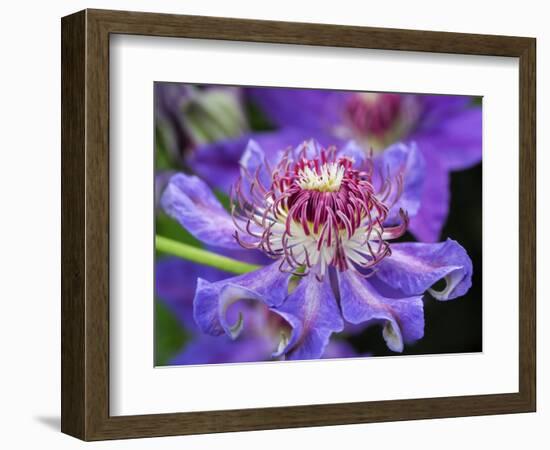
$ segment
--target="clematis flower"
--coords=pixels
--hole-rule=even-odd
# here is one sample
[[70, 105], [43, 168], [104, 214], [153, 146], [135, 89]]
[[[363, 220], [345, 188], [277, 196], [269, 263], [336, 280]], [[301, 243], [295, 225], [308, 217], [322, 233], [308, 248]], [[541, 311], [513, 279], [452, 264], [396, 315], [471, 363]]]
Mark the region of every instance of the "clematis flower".
[[[198, 239], [209, 245], [227, 248], [241, 247], [262, 251], [275, 262], [243, 275], [212, 282], [198, 278], [194, 301], [194, 319], [201, 331], [209, 335], [238, 339], [249, 326], [245, 309], [232, 319], [227, 313], [242, 300], [261, 304], [279, 319], [280, 340], [272, 354], [274, 358], [311, 359], [323, 356], [333, 333], [341, 332], [346, 324], [381, 324], [383, 337], [391, 350], [402, 353], [404, 345], [422, 338], [424, 331], [423, 296], [426, 291], [442, 302], [464, 295], [471, 286], [472, 264], [465, 250], [453, 240], [435, 244], [423, 243], [392, 243], [406, 232], [409, 220], [405, 207], [415, 203], [416, 190], [410, 192], [403, 180], [404, 165], [398, 162], [408, 161], [415, 148], [401, 145], [384, 153], [378, 164], [352, 141], [339, 150], [333, 147], [325, 149], [313, 140], [281, 153], [274, 163], [270, 162], [259, 145], [251, 140], [241, 159], [241, 175], [234, 188], [232, 216], [224, 210], [205, 183], [197, 177], [179, 174], [171, 178], [161, 200], [164, 210]], [[444, 289], [436, 290], [432, 286], [441, 279], [445, 281]]]
[[[278, 128], [276, 132], [247, 134], [236, 138], [219, 141], [198, 149], [191, 163], [198, 173], [205, 176], [208, 182], [224, 189], [231, 178], [236, 176], [238, 157], [247, 140], [252, 138], [260, 143], [268, 154], [284, 147], [290, 138], [296, 141], [314, 136], [323, 145], [342, 145], [351, 138], [368, 151], [372, 149], [376, 155], [395, 142], [416, 142], [422, 153], [425, 163], [426, 176], [421, 199], [422, 207], [414, 214], [410, 212], [410, 231], [420, 240], [430, 242], [437, 241], [447, 218], [450, 198], [449, 185], [449, 171], [469, 168], [481, 160], [482, 145], [481, 108], [469, 106], [473, 98], [464, 96], [422, 95], [333, 91], [327, 90], [271, 88], [249, 88], [245, 90], [248, 97], [261, 108]], [[207, 173], [218, 172], [217, 168], [224, 171], [224, 176], [215, 178]], [[221, 157], [217, 162], [212, 159], [213, 151]]]

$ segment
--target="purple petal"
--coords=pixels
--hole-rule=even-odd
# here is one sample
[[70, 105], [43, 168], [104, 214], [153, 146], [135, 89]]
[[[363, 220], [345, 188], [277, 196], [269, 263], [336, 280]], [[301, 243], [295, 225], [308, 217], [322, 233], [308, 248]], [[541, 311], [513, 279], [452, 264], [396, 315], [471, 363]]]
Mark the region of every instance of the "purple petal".
[[317, 139], [324, 145], [337, 144], [337, 140], [302, 129], [290, 128], [285, 128], [277, 131], [246, 134], [238, 138], [222, 140], [198, 147], [188, 159], [189, 166], [209, 184], [227, 193], [240, 175], [240, 167], [239, 162], [250, 140], [254, 141], [264, 152], [266, 159], [272, 166], [277, 162], [281, 152], [313, 137]]
[[260, 250], [252, 249], [245, 248], [241, 247], [237, 249], [222, 248], [213, 246], [205, 245], [204, 248], [209, 251], [240, 261], [262, 266], [272, 263], [273, 259], [268, 257], [265, 253]]
[[186, 345], [182, 351], [170, 361], [169, 365], [212, 364], [251, 362], [271, 360], [272, 347], [272, 343], [269, 339], [258, 337], [260, 336], [245, 338], [233, 341], [223, 337], [215, 337], [207, 335], [200, 335]]
[[296, 288], [280, 307], [276, 307], [278, 312], [292, 315], [300, 321], [301, 327], [295, 327], [290, 341], [287, 346], [286, 357], [293, 360], [316, 359], [322, 356], [332, 333], [342, 331], [344, 324], [330, 284], [328, 276], [321, 283], [316, 279], [314, 274], [311, 273], [302, 279]]
[[322, 149], [322, 144], [314, 138], [312, 138], [299, 142], [298, 142], [291, 153], [294, 161], [297, 161], [303, 158], [308, 159], [313, 159], [319, 155]]
[[448, 216], [450, 198], [449, 175], [448, 171], [442, 165], [438, 159], [433, 157], [430, 153], [423, 152], [425, 163], [425, 175], [422, 191], [420, 206], [415, 216], [411, 218], [409, 225], [409, 229], [415, 236], [418, 240], [426, 242], [435, 242], [439, 240], [439, 236]]
[[[424, 158], [414, 142], [408, 145], [402, 143], [398, 143], [391, 146], [382, 153], [375, 161], [376, 167], [392, 180], [399, 176], [403, 177], [403, 185], [402, 192], [399, 198], [392, 206], [389, 213], [388, 222], [394, 222], [399, 219], [399, 210], [402, 209], [407, 212], [409, 216], [414, 216], [419, 211], [425, 176], [425, 167]], [[390, 195], [389, 201], [392, 202], [393, 195]]]
[[[444, 242], [435, 244], [423, 243], [399, 243], [391, 245], [392, 253], [377, 265], [376, 276], [391, 287], [400, 291], [407, 295], [420, 295], [428, 290], [437, 300], [448, 300], [456, 298], [465, 294], [471, 286], [473, 269], [472, 262], [465, 249], [454, 240], [449, 239]], [[441, 292], [430, 289], [435, 283], [442, 279], [446, 280], [446, 286]]]
[[280, 126], [287, 126], [327, 132], [339, 124], [342, 119], [342, 113], [345, 102], [349, 94], [345, 92], [340, 92], [331, 90], [309, 89], [277, 88], [248, 88], [245, 93], [254, 103], [258, 105], [271, 121]]
[[253, 182], [259, 183], [263, 188], [267, 189], [271, 186], [272, 178], [271, 174], [268, 169], [269, 165], [263, 148], [254, 140], [250, 140], [248, 143], [246, 148], [240, 159], [239, 163], [241, 167], [241, 175], [243, 182], [243, 192], [249, 192]]
[[433, 157], [437, 157], [443, 166], [449, 170], [459, 170], [468, 168], [480, 162], [482, 157], [482, 110], [478, 107], [463, 110], [445, 118], [427, 130], [414, 133], [410, 138], [416, 140], [420, 148], [424, 154], [428, 153]]
[[230, 324], [227, 318], [227, 311], [232, 304], [240, 300], [255, 300], [272, 307], [282, 303], [288, 292], [288, 283], [290, 274], [279, 271], [279, 262], [249, 273], [211, 283], [201, 278], [197, 279], [197, 286], [194, 301], [194, 315], [195, 321], [201, 330], [205, 333], [213, 335], [219, 335], [225, 333], [234, 338], [238, 335], [244, 325], [244, 320], [241, 314], [234, 324]]
[[367, 159], [367, 154], [365, 150], [352, 140], [347, 142], [337, 153], [337, 157], [342, 158], [348, 158], [354, 161], [354, 167], [363, 168], [365, 163]]
[[178, 221], [181, 225], [195, 237], [205, 243], [217, 247], [236, 249], [242, 248], [234, 238], [235, 226], [230, 215], [223, 207], [205, 183], [196, 176], [189, 176], [181, 173], [173, 176], [170, 180], [161, 198], [161, 204], [167, 214]]
[[381, 295], [370, 282], [354, 272], [348, 271], [339, 274], [339, 283], [342, 312], [345, 320], [353, 324], [384, 322], [383, 336], [389, 348], [396, 352], [403, 352], [404, 343], [413, 342], [423, 337], [424, 331], [424, 325], [423, 304], [421, 295], [402, 298], [387, 298]]
[[229, 274], [214, 268], [197, 264], [177, 258], [158, 258], [155, 264], [155, 292], [158, 297], [172, 312], [179, 320], [186, 329], [191, 330], [196, 329], [196, 325], [193, 317], [193, 298], [195, 294], [196, 279], [201, 278], [213, 282], [227, 278]]
[[170, 170], [166, 170], [164, 171], [157, 171], [155, 174], [155, 185], [154, 189], [155, 195], [155, 209], [160, 206], [160, 201], [162, 193], [167, 185], [170, 179], [175, 173], [174, 171]]
[[421, 114], [418, 119], [417, 130], [430, 129], [443, 121], [448, 117], [461, 112], [468, 108], [472, 101], [472, 97], [468, 96], [450, 95], [416, 95], [415, 99], [421, 108]]

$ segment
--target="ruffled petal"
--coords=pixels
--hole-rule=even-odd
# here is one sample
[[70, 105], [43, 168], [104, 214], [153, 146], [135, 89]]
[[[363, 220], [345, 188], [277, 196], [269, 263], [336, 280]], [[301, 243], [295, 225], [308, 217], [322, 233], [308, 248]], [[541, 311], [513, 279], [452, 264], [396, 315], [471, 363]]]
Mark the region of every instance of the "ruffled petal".
[[332, 290], [328, 276], [321, 283], [316, 279], [314, 274], [310, 273], [300, 281], [298, 285], [281, 306], [276, 308], [279, 313], [291, 315], [299, 320], [300, 326], [295, 326], [285, 351], [287, 359], [297, 360], [312, 359], [317, 359], [322, 356], [332, 333], [342, 331], [344, 325], [341, 314]]
[[404, 344], [413, 342], [423, 337], [424, 331], [424, 321], [422, 297], [417, 295], [403, 298], [387, 298], [381, 295], [370, 282], [354, 272], [349, 271], [338, 274], [342, 312], [345, 320], [353, 324], [366, 323], [383, 323], [383, 336], [389, 348], [396, 352], [403, 352]]
[[195, 321], [203, 332], [212, 335], [220, 335], [225, 333], [235, 339], [246, 324], [242, 314], [231, 324], [226, 315], [230, 306], [240, 300], [252, 300], [261, 302], [269, 307], [273, 307], [282, 303], [288, 292], [288, 284], [291, 274], [280, 272], [278, 262], [249, 273], [211, 283], [201, 278], [197, 279], [197, 286], [193, 303]]
[[[399, 220], [399, 212], [402, 208], [410, 217], [416, 215], [420, 207], [425, 177], [425, 163], [422, 154], [414, 142], [407, 145], [402, 143], [398, 143], [391, 146], [382, 153], [375, 161], [375, 165], [378, 171], [395, 184], [398, 177], [402, 177], [402, 187], [394, 186], [386, 202], [392, 205], [388, 218], [388, 222], [395, 222]], [[399, 192], [400, 196], [396, 198]]]
[[[421, 295], [426, 291], [439, 300], [450, 300], [464, 295], [471, 288], [473, 268], [472, 262], [465, 249], [454, 240], [449, 239], [444, 242], [435, 244], [421, 243], [396, 243], [391, 246], [392, 253], [377, 265], [376, 276], [391, 287], [398, 290], [406, 295]], [[430, 288], [437, 282], [444, 279], [447, 284], [443, 290], [437, 291]]]
[[424, 179], [421, 197], [420, 206], [417, 212], [410, 220], [409, 229], [415, 236], [418, 240], [426, 242], [437, 242], [447, 218], [449, 209], [450, 199], [449, 173], [439, 160], [428, 153], [423, 153], [425, 164], [425, 170], [426, 176]]
[[196, 238], [207, 244], [218, 247], [241, 249], [241, 247], [234, 238], [235, 226], [230, 215], [223, 207], [205, 183], [196, 176], [191, 176], [179, 173], [173, 176], [170, 180], [161, 198], [161, 204], [166, 213], [177, 221]]

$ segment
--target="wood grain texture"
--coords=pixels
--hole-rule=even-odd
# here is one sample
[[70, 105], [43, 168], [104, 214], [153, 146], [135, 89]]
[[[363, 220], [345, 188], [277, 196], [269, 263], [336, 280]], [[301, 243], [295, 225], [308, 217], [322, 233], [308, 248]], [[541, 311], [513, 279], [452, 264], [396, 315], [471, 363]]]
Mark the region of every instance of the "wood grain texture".
[[[330, 425], [534, 411], [536, 402], [535, 281], [535, 168], [535, 40], [531, 38], [293, 23], [114, 11], [87, 10], [62, 18], [62, 431], [85, 440], [111, 439]], [[507, 394], [386, 401], [203, 412], [111, 417], [109, 411], [109, 36], [114, 33], [274, 43], [518, 57], [520, 61], [520, 206], [520, 309], [519, 392]]]
[[62, 388], [61, 431], [82, 437], [85, 431], [84, 412], [86, 408], [85, 395], [85, 316], [84, 312], [85, 300], [85, 252], [84, 248], [85, 216], [84, 200], [85, 196], [85, 75], [85, 12], [80, 12], [64, 18], [62, 24], [62, 127], [61, 132], [62, 154], [61, 167], [62, 179], [61, 188], [62, 276], [61, 280], [62, 294], [61, 312], [62, 316], [61, 345], [62, 359], [61, 378]]
[[519, 140], [520, 176], [519, 197], [519, 290], [519, 348], [520, 392], [531, 405], [533, 412], [536, 408], [536, 41], [532, 38], [520, 58], [520, 94], [519, 117], [520, 121]]

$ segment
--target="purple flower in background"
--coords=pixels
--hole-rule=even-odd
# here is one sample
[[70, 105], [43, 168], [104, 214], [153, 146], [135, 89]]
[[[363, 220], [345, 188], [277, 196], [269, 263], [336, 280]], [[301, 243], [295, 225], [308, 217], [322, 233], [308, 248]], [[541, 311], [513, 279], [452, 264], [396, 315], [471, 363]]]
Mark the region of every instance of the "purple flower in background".
[[409, 211], [411, 219], [409, 230], [422, 241], [433, 242], [437, 241], [448, 214], [450, 197], [449, 186], [449, 171], [469, 168], [481, 160], [482, 143], [481, 108], [471, 106], [472, 98], [464, 96], [423, 95], [334, 91], [309, 89], [266, 88], [246, 88], [245, 92], [249, 99], [259, 106], [278, 129], [272, 132], [246, 134], [234, 139], [225, 139], [198, 149], [191, 162], [192, 167], [211, 184], [226, 189], [238, 172], [237, 162], [248, 139], [252, 138], [260, 144], [268, 155], [288, 146], [288, 142], [294, 142], [314, 137], [323, 145], [342, 145], [351, 138], [367, 151], [381, 152], [392, 144], [398, 142], [415, 142], [422, 153], [427, 174], [422, 191], [420, 210], [414, 213]]
[[[199, 240], [211, 246], [229, 249], [243, 247], [262, 251], [275, 261], [251, 273], [215, 281], [198, 278], [194, 302], [194, 319], [201, 331], [212, 336], [226, 335], [236, 340], [255, 327], [247, 308], [257, 303], [276, 319], [279, 341], [272, 354], [273, 358], [302, 359], [319, 358], [324, 354], [332, 334], [343, 331], [345, 322], [352, 324], [383, 324], [383, 338], [392, 351], [402, 352], [405, 344], [419, 340], [424, 334], [423, 294], [427, 291], [440, 300], [454, 299], [466, 293], [471, 286], [472, 264], [466, 252], [457, 242], [450, 240], [436, 244], [410, 243], [389, 243], [404, 233], [408, 224], [407, 208], [417, 206], [420, 193], [416, 185], [404, 183], [404, 174], [420, 165], [415, 146], [394, 146], [374, 160], [352, 142], [338, 151], [333, 147], [325, 149], [312, 140], [269, 159], [257, 143], [251, 141], [241, 158], [241, 176], [235, 186], [232, 217], [226, 212], [203, 181], [196, 177], [178, 174], [171, 178], [161, 200], [164, 210]], [[445, 289], [436, 292], [431, 286], [444, 278]]]

